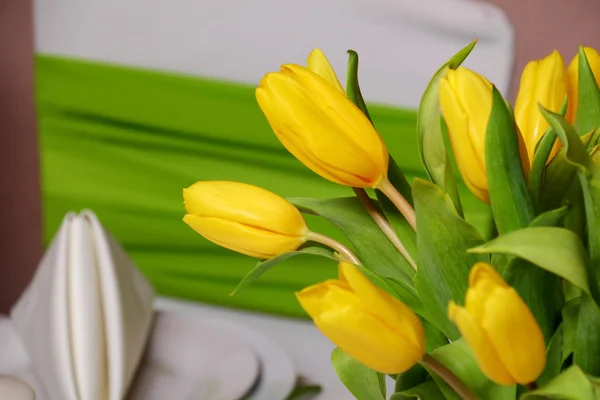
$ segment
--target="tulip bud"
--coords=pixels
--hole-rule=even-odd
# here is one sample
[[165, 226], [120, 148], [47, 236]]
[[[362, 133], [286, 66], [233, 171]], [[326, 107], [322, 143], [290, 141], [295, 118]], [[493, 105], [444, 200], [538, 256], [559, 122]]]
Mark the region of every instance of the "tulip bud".
[[450, 302], [448, 311], [450, 320], [454, 322], [473, 351], [480, 367], [487, 377], [498, 384], [509, 385], [517, 383], [525, 385], [536, 380], [544, 369], [546, 362], [546, 351], [543, 334], [531, 312], [518, 293], [505, 282], [492, 266], [484, 263], [477, 263], [471, 270], [469, 278], [469, 287], [466, 294], [465, 307], [458, 306], [454, 302]]
[[[523, 72], [521, 78], [520, 87], [514, 110], [515, 118], [526, 148], [528, 163], [532, 164], [537, 144], [550, 126], [539, 110], [538, 105], [540, 104], [545, 108], [558, 114], [568, 93], [568, 84], [567, 73], [562, 56], [556, 50], [544, 59], [528, 63]], [[551, 154], [550, 159], [558, 152], [559, 147], [555, 146]]]
[[464, 67], [455, 70], [448, 69], [445, 76], [440, 80], [439, 98], [442, 111], [448, 130], [451, 146], [459, 169], [466, 185], [475, 196], [484, 202], [489, 203], [488, 187], [485, 162], [485, 139], [488, 121], [492, 106], [492, 84], [482, 76]]
[[307, 68], [321, 77], [327, 81], [335, 87], [339, 91], [345, 95], [345, 92], [334, 70], [326, 57], [323, 52], [319, 49], [314, 49], [309, 55], [307, 61]]
[[[579, 55], [577, 54], [572, 60], [568, 68], [569, 92], [569, 100], [567, 118], [571, 123], [574, 123], [578, 105], [578, 83], [579, 61]], [[584, 49], [585, 54], [591, 69], [597, 83], [600, 87], [600, 55], [597, 50], [586, 46]]]
[[346, 353], [365, 365], [381, 373], [395, 374], [404, 372], [420, 361], [425, 351], [425, 334], [421, 321], [409, 307], [374, 285], [352, 264], [342, 261], [339, 265], [340, 279], [330, 280], [306, 288], [296, 294], [301, 305], [310, 316], [319, 330], [329, 339]]
[[296, 65], [283, 65], [280, 72], [266, 74], [256, 91], [256, 95], [259, 105], [278, 138], [287, 150], [314, 172], [333, 182], [347, 186], [365, 188], [376, 188], [387, 180], [388, 158], [388, 151], [381, 138], [365, 115], [341, 92], [333, 85], [322, 77], [306, 68]]
[[275, 194], [259, 187], [236, 182], [220, 181], [202, 181], [196, 183], [183, 191], [184, 202], [187, 212], [183, 220], [198, 233], [212, 242], [234, 251], [261, 259], [268, 259], [285, 252], [294, 251], [307, 240], [308, 229], [302, 215], [292, 204]]

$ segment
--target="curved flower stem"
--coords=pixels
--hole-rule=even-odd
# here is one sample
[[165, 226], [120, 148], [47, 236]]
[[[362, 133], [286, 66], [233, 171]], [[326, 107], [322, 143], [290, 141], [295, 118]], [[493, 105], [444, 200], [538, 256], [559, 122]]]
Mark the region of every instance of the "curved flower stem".
[[390, 183], [388, 179], [386, 179], [376, 188], [383, 192], [403, 215], [411, 227], [416, 231], [416, 217], [414, 208], [408, 202], [403, 195], [399, 193], [395, 187]]
[[307, 240], [315, 242], [320, 243], [329, 247], [339, 253], [345, 260], [350, 262], [356, 265], [361, 265], [360, 260], [345, 246], [341, 243], [327, 236], [314, 232], [310, 231], [307, 235]]
[[368, 213], [381, 230], [407, 261], [414, 270], [417, 271], [417, 265], [408, 252], [394, 231], [392, 226], [382, 213], [380, 212], [364, 189], [360, 188], [352, 188]]
[[425, 367], [429, 369], [443, 379], [463, 400], [479, 400], [479, 397], [459, 379], [456, 375], [440, 362], [428, 354], [425, 354], [420, 363]]

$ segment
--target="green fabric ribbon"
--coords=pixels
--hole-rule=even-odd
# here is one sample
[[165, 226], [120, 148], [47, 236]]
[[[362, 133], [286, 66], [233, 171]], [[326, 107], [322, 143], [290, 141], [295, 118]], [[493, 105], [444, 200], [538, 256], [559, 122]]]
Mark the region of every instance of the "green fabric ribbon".
[[[55, 57], [38, 54], [36, 72], [43, 188], [44, 234], [46, 245], [52, 239], [66, 212], [88, 208], [94, 211], [106, 228], [122, 245], [160, 294], [169, 296], [290, 316], [305, 317], [294, 296], [294, 291], [336, 275], [335, 262], [308, 256], [297, 257], [267, 273], [249, 288], [233, 297], [228, 295], [257, 261], [216, 246], [199, 236], [183, 223], [182, 189], [199, 180], [233, 180], [258, 185], [286, 197], [335, 197], [352, 195], [352, 191], [324, 180], [307, 169], [282, 147], [270, 129], [254, 98], [254, 87], [211, 80]], [[376, 125], [403, 171], [410, 177], [423, 176], [415, 135], [416, 112], [371, 105], [370, 112]], [[312, 229], [342, 239], [332, 226], [313, 217], [307, 219]]]

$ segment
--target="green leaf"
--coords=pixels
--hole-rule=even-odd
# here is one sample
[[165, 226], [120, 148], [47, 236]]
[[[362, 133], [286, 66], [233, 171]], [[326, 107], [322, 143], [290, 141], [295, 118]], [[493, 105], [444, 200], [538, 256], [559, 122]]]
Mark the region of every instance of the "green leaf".
[[583, 133], [587, 133], [600, 126], [600, 91], [584, 50], [580, 45], [579, 50], [578, 81], [578, 106], [575, 119], [575, 126], [578, 132]]
[[589, 293], [589, 287], [586, 269], [586, 261], [587, 255], [579, 237], [567, 229], [552, 227], [529, 227], [503, 235], [478, 247], [470, 249], [470, 252], [479, 254], [496, 253], [502, 253], [522, 258], [544, 269], [569, 281]]
[[592, 298], [588, 295], [584, 295], [581, 300], [578, 318], [576, 338], [573, 351], [574, 357], [574, 363], [581, 367], [586, 373], [596, 376], [600, 376], [600, 310]]
[[485, 153], [488, 184], [491, 207], [499, 234], [504, 234], [528, 226], [534, 215], [533, 207], [522, 168], [519, 150], [519, 140], [515, 122], [504, 100], [498, 91], [494, 86], [492, 98], [492, 108], [487, 127], [485, 142]]
[[322, 389], [320, 385], [305, 384], [301, 382], [296, 384], [296, 386], [286, 399], [287, 400], [307, 400], [316, 399], [319, 394], [321, 393]]
[[583, 196], [583, 201], [585, 208], [585, 217], [587, 225], [587, 247], [589, 255], [589, 272], [594, 279], [591, 285], [592, 289], [592, 294], [596, 302], [600, 304], [600, 207], [600, 167], [593, 163], [590, 164], [590, 173], [579, 171], [578, 176], [581, 184], [581, 188]]
[[298, 198], [287, 199], [298, 208], [301, 212], [320, 216], [330, 222], [343, 232], [354, 247], [358, 257], [362, 260], [365, 266], [383, 277], [392, 278], [412, 286], [411, 281], [415, 272], [375, 223], [357, 198], [353, 197], [346, 198], [324, 199]]
[[[538, 143], [534, 155], [534, 159], [530, 169], [529, 176], [528, 186], [534, 207], [537, 211], [541, 208], [540, 201], [543, 179], [544, 181], [545, 168], [553, 147], [556, 142], [557, 137], [556, 133], [552, 127], [549, 127], [542, 138]], [[560, 116], [564, 116], [567, 108], [568, 98], [566, 95], [560, 111]]]
[[444, 138], [441, 127], [441, 115], [439, 101], [439, 83], [441, 78], [445, 76], [447, 68], [454, 69], [458, 68], [474, 48], [476, 40], [457, 53], [437, 71], [428, 85], [421, 99], [417, 120], [417, 128], [420, 158], [431, 180], [446, 191], [454, 203], [459, 215], [463, 215], [455, 180], [446, 150]]
[[569, 211], [569, 206], [565, 206], [556, 209], [545, 212], [537, 216], [532, 222], [530, 226], [535, 227], [555, 227], [560, 225]]
[[[410, 389], [414, 388], [419, 385], [425, 382], [429, 375], [427, 371], [419, 364], [417, 364], [411, 368], [407, 371], [403, 373], [398, 375], [395, 380], [396, 381], [395, 388], [395, 394], [390, 398], [394, 398], [398, 400], [403, 400], [412, 398], [414, 395], [410, 393]], [[404, 393], [408, 391], [408, 395]]]
[[425, 330], [426, 338], [426, 351], [430, 352], [440, 347], [447, 345], [449, 342], [447, 337], [437, 328], [433, 324], [428, 321], [422, 321]]
[[550, 400], [596, 400], [593, 385], [581, 369], [577, 365], [568, 369], [545, 386], [536, 390], [524, 394], [521, 398], [523, 400], [541, 400], [545, 399]]
[[419, 271], [415, 279], [415, 285], [425, 308], [430, 317], [429, 321], [444, 333], [451, 341], [460, 338], [457, 328], [447, 317], [447, 309], [450, 299], [462, 305], [468, 284], [468, 276], [471, 268], [477, 261], [489, 261], [489, 256], [470, 254], [467, 250], [483, 243], [480, 233], [458, 215], [450, 198], [436, 185], [420, 179], [415, 179], [413, 186], [413, 194], [415, 203], [417, 223], [417, 240], [420, 253]]
[[549, 343], [547, 349], [547, 359], [545, 368], [541, 376], [538, 378], [537, 383], [539, 386], [543, 386], [560, 374], [563, 362], [564, 334], [563, 325], [561, 324], [556, 330]]
[[[545, 176], [542, 189], [540, 206], [542, 210], [549, 210], [560, 206], [564, 199], [567, 192], [570, 188], [575, 176], [577, 169], [571, 162], [567, 161], [566, 149], [563, 147], [546, 168]], [[592, 133], [581, 136], [581, 140], [586, 147], [592, 138]]]
[[549, 272], [544, 270], [522, 258], [515, 258], [509, 264], [504, 273], [504, 277], [507, 283], [517, 291], [525, 303], [527, 304], [541, 329], [546, 343], [548, 343], [560, 321], [560, 310], [564, 303], [564, 297], [562, 291], [562, 282], [559, 277]]
[[340, 380], [356, 398], [358, 400], [386, 400], [386, 388], [385, 375], [377, 372], [365, 366], [345, 353], [340, 348], [335, 348], [331, 355], [331, 360], [334, 368]]
[[230, 295], [232, 296], [238, 293], [256, 280], [266, 272], [278, 264], [285, 261], [290, 258], [299, 255], [313, 255], [320, 256], [338, 261], [334, 256], [332, 251], [330, 251], [319, 246], [307, 246], [295, 251], [283, 253], [270, 259], [258, 262], [244, 277]]
[[565, 148], [566, 154], [565, 152], [566, 160], [569, 162], [579, 170], [585, 171], [589, 169], [591, 162], [592, 164], [591, 158], [586, 148], [586, 145], [582, 139], [577, 133], [575, 129], [561, 116], [546, 109], [540, 106], [540, 111], [561, 140]]
[[402, 391], [394, 393], [390, 398], [390, 400], [406, 400], [410, 399], [429, 400], [439, 400], [445, 398], [443, 394], [440, 390], [437, 384], [432, 380], [426, 380], [418, 385]]
[[[498, 385], [488, 379], [480, 369], [473, 353], [464, 339], [459, 339], [430, 353], [431, 356], [443, 364], [449, 369], [466, 385], [484, 400], [510, 400], [515, 399], [516, 390], [516, 386], [506, 386]], [[436, 374], [432, 374], [432, 376], [448, 400], [449, 399], [460, 399], [452, 389]]]
[[562, 311], [564, 333], [562, 362], [563, 364], [572, 353], [577, 345], [577, 336], [580, 306], [581, 304], [581, 297], [570, 300], [567, 302]]
[[600, 210], [600, 166], [594, 163], [584, 143], [572, 127], [560, 116], [541, 108], [542, 113], [561, 139], [566, 149], [566, 160], [576, 168], [584, 201], [588, 238], [587, 242], [590, 259], [589, 266], [591, 293], [596, 302], [600, 303], [600, 216], [598, 210]]
[[591, 138], [588, 144], [587, 145], [588, 149], [591, 150], [595, 147], [599, 145], [600, 145], [600, 127], [593, 132], [591, 134]]
[[359, 60], [358, 53], [353, 50], [348, 50], [347, 52], [349, 56], [347, 68], [347, 77], [346, 92], [347, 96], [365, 115], [372, 123], [371, 118], [361, 92], [358, 80], [358, 68]]

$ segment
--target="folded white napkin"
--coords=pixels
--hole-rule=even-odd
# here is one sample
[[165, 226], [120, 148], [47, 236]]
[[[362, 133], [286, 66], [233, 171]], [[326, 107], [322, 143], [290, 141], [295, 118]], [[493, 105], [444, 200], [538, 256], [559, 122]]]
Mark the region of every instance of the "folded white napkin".
[[11, 312], [12, 322], [28, 355], [34, 370], [44, 389], [45, 397], [54, 400], [122, 400], [126, 394], [142, 356], [152, 324], [154, 291], [120, 247], [103, 228], [94, 214], [87, 210], [80, 214], [68, 213], [40, 264], [33, 280]]

